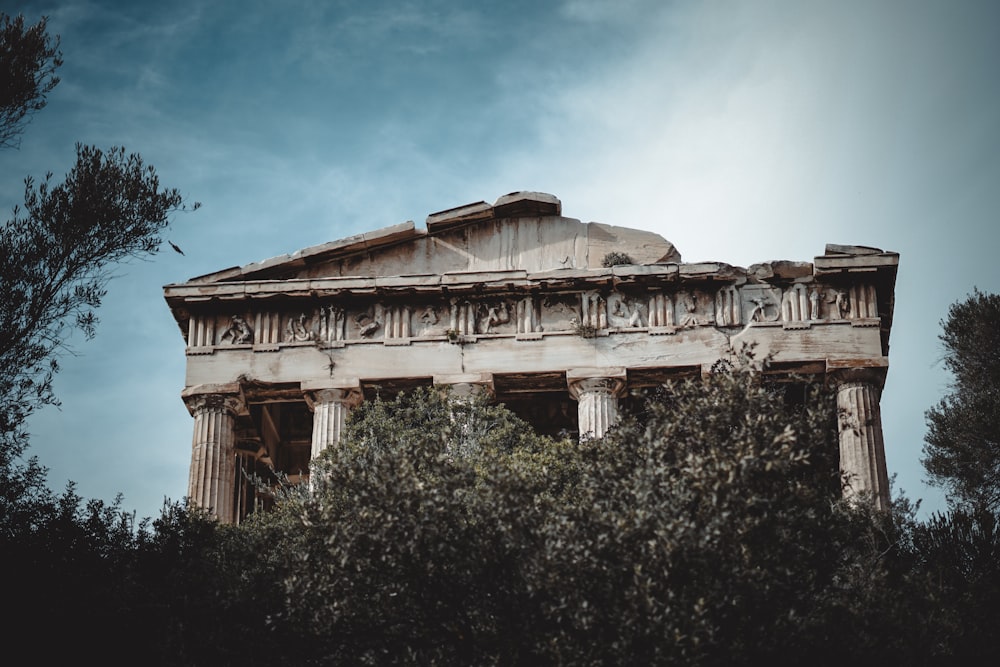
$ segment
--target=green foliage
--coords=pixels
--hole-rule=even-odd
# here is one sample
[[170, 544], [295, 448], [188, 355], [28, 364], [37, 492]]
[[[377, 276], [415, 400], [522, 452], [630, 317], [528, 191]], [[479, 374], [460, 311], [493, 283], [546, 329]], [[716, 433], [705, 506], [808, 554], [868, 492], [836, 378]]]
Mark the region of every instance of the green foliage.
[[932, 482], [947, 489], [949, 503], [954, 507], [1000, 509], [1000, 295], [976, 291], [966, 299], [951, 306], [939, 337], [945, 348], [945, 364], [952, 376], [950, 393], [926, 413], [928, 430], [925, 440], [923, 463]]
[[[995, 520], [983, 515], [972, 524], [954, 514], [922, 525], [905, 499], [897, 499], [890, 513], [841, 501], [833, 398], [818, 387], [802, 393], [764, 382], [758, 373], [739, 371], [672, 385], [602, 439], [576, 443], [529, 437], [455, 448], [449, 438], [462, 436], [457, 404], [430, 390], [374, 403], [358, 413], [345, 442], [327, 452], [312, 494], [293, 494], [264, 522], [279, 550], [285, 589], [284, 609], [272, 617], [273, 628], [294, 638], [295, 660], [310, 664], [755, 664], [886, 660], [903, 664], [929, 664], [957, 656], [973, 659], [997, 654], [989, 642], [997, 582]], [[493, 418], [516, 427], [517, 420], [496, 410]]]
[[352, 416], [343, 440], [352, 455], [367, 461], [397, 449], [466, 459], [512, 451], [534, 440], [532, 428], [499, 405], [492, 403], [486, 392], [476, 392], [466, 400], [456, 399], [447, 388], [419, 388], [409, 393], [401, 393], [391, 400], [378, 399], [364, 402]]
[[0, 310], [0, 444], [8, 452], [23, 448], [25, 420], [40, 406], [57, 403], [51, 385], [58, 368], [58, 355], [67, 349], [67, 340], [73, 327], [89, 338], [94, 335], [97, 319], [94, 310], [100, 305], [114, 263], [155, 253], [170, 213], [180, 207], [183, 199], [176, 190], [161, 188], [155, 170], [138, 156], [118, 147], [106, 152], [78, 144], [76, 164], [62, 183], [52, 183], [51, 174], [37, 186], [31, 178], [26, 179], [24, 210], [16, 210], [0, 231], [0, 256], [6, 258], [0, 276], [0, 293], [5, 294]]
[[911, 576], [914, 595], [909, 596], [908, 605], [921, 600], [926, 615], [934, 619], [923, 629], [929, 639], [924, 640], [935, 652], [953, 657], [956, 661], [974, 661], [990, 655], [995, 660], [1000, 652], [995, 641], [995, 630], [1000, 620], [1000, 515], [981, 508], [974, 510], [954, 510], [946, 514], [937, 514], [926, 522], [912, 525], [912, 539], [914, 554], [919, 566]]
[[708, 665], [872, 662], [935, 664], [956, 659], [985, 663], [999, 656], [991, 639], [1000, 607], [997, 515], [952, 513], [920, 524], [905, 499], [897, 499], [890, 513], [840, 501], [832, 400], [817, 388], [802, 394], [763, 382], [759, 373], [733, 372], [668, 387], [604, 438], [580, 443], [539, 438], [518, 418], [485, 400], [458, 401], [435, 389], [370, 403], [354, 413], [344, 441], [324, 453], [311, 486], [289, 487], [273, 511], [239, 526], [222, 526], [196, 511], [170, 504], [155, 523], [137, 526], [116, 505], [84, 504], [69, 490], [28, 523], [6, 523], [0, 546], [20, 576], [7, 589], [23, 612], [7, 629], [36, 646], [43, 662], [61, 647], [41, 640], [55, 621], [78, 656], [100, 655], [115, 664], [145, 654], [155, 664], [425, 664]]
[[634, 263], [631, 257], [626, 253], [613, 251], [606, 254], [602, 260], [602, 266], [607, 268], [619, 265], [628, 265]]
[[556, 507], [541, 523], [543, 548], [526, 562], [530, 581], [537, 582], [541, 612], [533, 624], [545, 661], [575, 664], [755, 663], [763, 657], [807, 651], [809, 643], [796, 644], [799, 617], [808, 614], [832, 573], [828, 553], [837, 540], [835, 501], [839, 489], [835, 466], [830, 466], [832, 412], [828, 399], [812, 407], [786, 406], [782, 392], [761, 386], [753, 374], [714, 375], [707, 384], [690, 382], [672, 386], [663, 400], [649, 406], [642, 417], [629, 419], [602, 441], [582, 444], [577, 450], [584, 462], [571, 501]]
[[[427, 391], [367, 406], [348, 431], [346, 442], [327, 453], [312, 496], [298, 497], [279, 520], [289, 559], [283, 628], [301, 633], [300, 644], [319, 662], [487, 664], [507, 663], [610, 664], [753, 662], [761, 656], [815, 654], [818, 637], [800, 630], [838, 570], [836, 555], [848, 516], [840, 508], [833, 411], [829, 398], [789, 404], [782, 390], [760, 385], [757, 375], [734, 373], [672, 387], [667, 400], [651, 405], [640, 419], [627, 420], [607, 438], [579, 444], [530, 437], [475, 440], [474, 446], [453, 446], [487, 406], [481, 403], [460, 421], [453, 412], [464, 406]], [[497, 416], [486, 434], [518, 433], [513, 417]]]
[[0, 11], [0, 148], [16, 148], [19, 143], [19, 138], [31, 116], [46, 106], [46, 96], [60, 82], [55, 72], [62, 64], [58, 36], [52, 39], [47, 32], [47, 18], [43, 17], [35, 25], [25, 25], [24, 16], [11, 17]]
[[[62, 662], [68, 650], [79, 658], [98, 658], [109, 664], [132, 664], [141, 654], [145, 663], [156, 665], [239, 664], [273, 664], [286, 643], [269, 628], [266, 616], [280, 606], [280, 581], [256, 530], [221, 526], [199, 512], [169, 503], [154, 523], [135, 523], [134, 516], [121, 510], [120, 499], [109, 505], [99, 501], [84, 502], [70, 487], [28, 521], [6, 521], [0, 543], [6, 566], [18, 575], [8, 579], [4, 593], [18, 609], [5, 620], [5, 633], [32, 647], [32, 658], [43, 664]], [[59, 641], [52, 641], [52, 628], [59, 628]]]

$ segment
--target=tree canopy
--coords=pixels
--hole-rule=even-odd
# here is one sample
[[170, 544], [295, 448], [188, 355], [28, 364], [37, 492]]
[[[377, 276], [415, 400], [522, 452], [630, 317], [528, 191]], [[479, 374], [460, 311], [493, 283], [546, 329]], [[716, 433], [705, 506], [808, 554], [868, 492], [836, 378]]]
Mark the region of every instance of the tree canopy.
[[1000, 295], [975, 291], [964, 300], [951, 305], [939, 336], [944, 349], [944, 363], [952, 378], [949, 394], [927, 412], [928, 432], [925, 439], [923, 463], [932, 482], [946, 489], [949, 503], [953, 506], [972, 508], [983, 507], [995, 511], [1000, 509]]
[[279, 618], [318, 662], [377, 664], [406, 657], [417, 664], [713, 664], [718, 661], [754, 664], [761, 656], [814, 654], [822, 637], [809, 629], [818, 604], [833, 587], [848, 514], [840, 508], [833, 409], [828, 396], [797, 403], [753, 373], [715, 375], [708, 383], [680, 383], [603, 439], [578, 443], [536, 437], [500, 438], [485, 446], [454, 448], [453, 410], [464, 410], [462, 423], [491, 423], [490, 433], [530, 433], [528, 426], [492, 407], [493, 414], [469, 414], [468, 404], [449, 402], [429, 392], [365, 405], [341, 444], [327, 451], [312, 493], [286, 506], [277, 525], [284, 546], [286, 603]]
[[183, 206], [178, 190], [161, 188], [154, 169], [144, 164], [140, 156], [116, 147], [108, 151], [77, 145], [76, 163], [62, 182], [53, 182], [51, 173], [38, 184], [30, 177], [25, 180], [25, 205], [0, 227], [0, 256], [5, 257], [0, 283], [4, 298], [0, 308], [0, 440], [7, 448], [24, 439], [23, 422], [38, 407], [56, 402], [51, 383], [58, 366], [58, 356], [68, 348], [69, 333], [76, 328], [89, 338], [95, 334], [96, 314], [110, 276], [109, 267], [123, 260], [156, 252], [171, 212]]
[[47, 17], [42, 17], [35, 25], [27, 25], [23, 16], [12, 17], [0, 11], [0, 148], [16, 148], [24, 128], [34, 113], [44, 108], [47, 102], [46, 96], [60, 82], [55, 72], [62, 64], [62, 56], [59, 50], [59, 36], [51, 37], [47, 31]]

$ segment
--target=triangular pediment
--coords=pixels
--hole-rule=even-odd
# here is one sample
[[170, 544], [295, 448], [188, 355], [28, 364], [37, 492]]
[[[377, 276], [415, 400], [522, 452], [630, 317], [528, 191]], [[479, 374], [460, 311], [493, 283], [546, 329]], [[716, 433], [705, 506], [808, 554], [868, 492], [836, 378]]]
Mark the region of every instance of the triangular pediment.
[[355, 277], [413, 276], [467, 272], [524, 271], [531, 273], [564, 269], [599, 269], [609, 252], [624, 253], [636, 264], [680, 263], [680, 255], [670, 242], [651, 232], [562, 217], [560, 201], [552, 195], [530, 192], [518, 192], [501, 197], [492, 205], [479, 202], [428, 215], [425, 229], [418, 229], [411, 221], [308, 248], [286, 255], [201, 276], [188, 282], [203, 283]]

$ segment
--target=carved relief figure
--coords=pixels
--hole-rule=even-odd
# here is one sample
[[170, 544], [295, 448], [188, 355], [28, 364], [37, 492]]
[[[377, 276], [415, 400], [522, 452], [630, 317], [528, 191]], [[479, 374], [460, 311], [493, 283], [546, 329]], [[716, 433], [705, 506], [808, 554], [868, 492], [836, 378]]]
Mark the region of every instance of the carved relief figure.
[[315, 336], [307, 324], [308, 321], [305, 313], [301, 313], [297, 318], [290, 319], [286, 328], [286, 342], [302, 342], [312, 340]]
[[436, 307], [432, 305], [427, 305], [420, 313], [419, 319], [420, 323], [420, 331], [419, 335], [424, 336], [433, 335], [435, 331], [436, 327], [440, 320]]
[[777, 312], [772, 316], [767, 316], [767, 308], [775, 306], [774, 301], [767, 296], [762, 294], [755, 297], [750, 297], [749, 301], [755, 305], [750, 316], [750, 322], [756, 322], [773, 321], [777, 319]]
[[844, 319], [850, 307], [846, 292], [842, 290], [831, 290], [828, 294], [827, 302], [831, 304], [832, 311], [831, 315], [831, 319]]
[[809, 292], [810, 312], [810, 320], [817, 320], [820, 318], [819, 303], [819, 292], [816, 288]]
[[370, 338], [382, 325], [383, 317], [382, 306], [378, 303], [374, 308], [367, 311], [363, 311], [354, 316], [354, 322], [359, 326], [359, 335], [363, 338]]
[[420, 318], [422, 324], [427, 327], [435, 325], [439, 322], [439, 318], [437, 314], [437, 310], [435, 306], [429, 304], [422, 312]]
[[505, 324], [510, 321], [510, 313], [508, 305], [505, 300], [501, 300], [493, 304], [481, 304], [480, 308], [485, 313], [479, 323], [479, 332], [485, 334], [493, 333], [493, 326]]
[[543, 326], [546, 331], [570, 330], [576, 326], [570, 321], [578, 318], [577, 312], [578, 304], [573, 302], [578, 297], [554, 297], [546, 296], [542, 298], [537, 329], [542, 330]]
[[611, 311], [608, 316], [608, 320], [610, 325], [617, 328], [634, 328], [643, 326], [641, 309], [638, 303], [632, 303], [627, 297], [616, 294], [611, 298]]
[[698, 312], [698, 303], [697, 296], [691, 292], [683, 291], [677, 293], [678, 319], [678, 326], [685, 327], [692, 327], [707, 323], [704, 317], [700, 316]]
[[220, 342], [227, 342], [231, 344], [246, 344], [252, 342], [253, 330], [240, 315], [233, 315], [229, 326], [222, 334], [220, 338]]

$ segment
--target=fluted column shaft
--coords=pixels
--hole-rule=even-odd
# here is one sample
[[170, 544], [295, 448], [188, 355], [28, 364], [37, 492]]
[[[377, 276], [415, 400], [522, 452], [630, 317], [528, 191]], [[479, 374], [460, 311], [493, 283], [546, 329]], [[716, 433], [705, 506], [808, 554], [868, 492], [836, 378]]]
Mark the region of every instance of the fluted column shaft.
[[205, 395], [196, 397], [188, 404], [194, 416], [194, 430], [188, 492], [189, 499], [193, 506], [204, 509], [221, 522], [230, 523], [234, 521], [234, 504], [236, 463], [234, 426], [238, 406], [235, 397], [223, 395]]
[[880, 390], [877, 385], [867, 382], [844, 382], [838, 386], [837, 399], [839, 422], [840, 467], [845, 479], [844, 496], [849, 497], [865, 493], [871, 494], [878, 509], [887, 509], [889, 504], [889, 492], [880, 409]]
[[346, 388], [319, 389], [310, 394], [310, 402], [313, 412], [313, 425], [311, 451], [311, 455], [313, 459], [320, 455], [324, 449], [339, 442], [343, 434], [350, 411], [360, 403], [361, 395], [358, 389]]
[[571, 396], [578, 401], [578, 427], [580, 440], [603, 437], [618, 418], [618, 400], [625, 383], [618, 378], [585, 378], [572, 381], [569, 386]]

